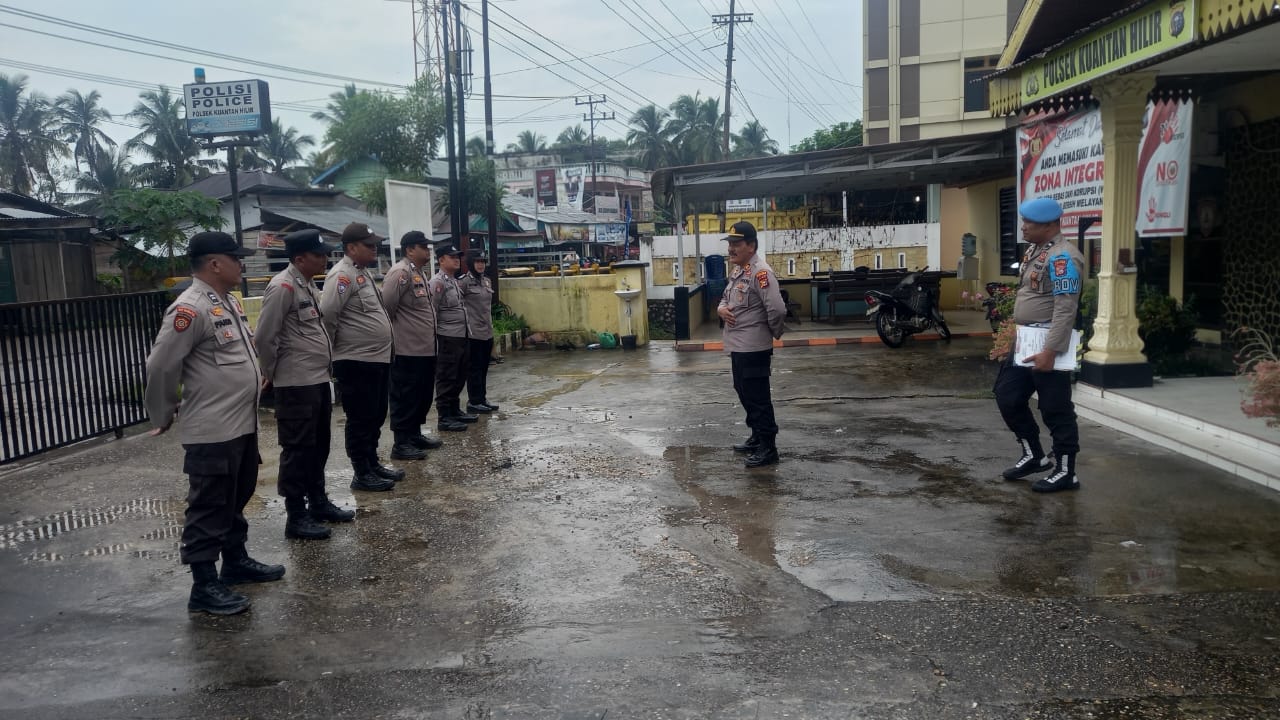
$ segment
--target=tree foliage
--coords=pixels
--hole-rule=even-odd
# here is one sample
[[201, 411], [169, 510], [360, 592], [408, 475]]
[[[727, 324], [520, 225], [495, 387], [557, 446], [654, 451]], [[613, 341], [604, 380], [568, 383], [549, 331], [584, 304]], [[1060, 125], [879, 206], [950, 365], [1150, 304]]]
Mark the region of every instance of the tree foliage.
[[850, 122], [842, 122], [825, 129], [819, 129], [812, 135], [805, 138], [792, 147], [792, 152], [804, 152], [842, 148], [859, 146], [863, 144], [863, 131], [861, 119]]
[[220, 229], [224, 221], [219, 213], [220, 203], [199, 193], [186, 191], [174, 192], [145, 188], [133, 190], [120, 190], [107, 197], [103, 204], [104, 225], [121, 234], [127, 234], [141, 241], [148, 250], [163, 248], [166, 252], [170, 276], [176, 273], [175, 255], [183, 248], [191, 229], [208, 230]]
[[330, 107], [336, 115], [327, 130], [325, 140], [332, 148], [335, 159], [352, 161], [374, 156], [390, 173], [412, 176], [420, 179], [426, 176], [428, 160], [435, 156], [444, 127], [444, 111], [438, 94], [434, 91], [429, 78], [425, 76], [413, 86], [405, 97], [398, 97], [389, 93], [360, 91], [349, 97], [344, 95], [340, 108]]
[[29, 194], [41, 183], [52, 181], [53, 160], [68, 154], [67, 147], [58, 136], [58, 121], [52, 105], [43, 95], [27, 90], [27, 77], [23, 75], [9, 76], [0, 74], [0, 180], [15, 192]]

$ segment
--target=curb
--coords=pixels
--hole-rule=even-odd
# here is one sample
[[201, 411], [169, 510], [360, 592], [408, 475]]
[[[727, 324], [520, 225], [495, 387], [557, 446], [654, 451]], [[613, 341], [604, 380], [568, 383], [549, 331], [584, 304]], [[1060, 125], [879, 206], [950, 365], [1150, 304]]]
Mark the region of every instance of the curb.
[[[872, 335], [868, 336], [834, 338], [826, 337], [785, 340], [776, 340], [772, 343], [774, 348], [832, 346], [837, 345], [875, 343], [881, 343], [879, 336]], [[723, 342], [717, 341], [698, 343], [676, 341], [675, 349], [680, 352], [723, 351]], [[951, 338], [986, 337], [993, 337], [993, 332], [972, 332], [970, 333], [953, 333]], [[911, 336], [919, 340], [932, 341], [941, 340], [940, 336], [936, 334], [922, 334]]]

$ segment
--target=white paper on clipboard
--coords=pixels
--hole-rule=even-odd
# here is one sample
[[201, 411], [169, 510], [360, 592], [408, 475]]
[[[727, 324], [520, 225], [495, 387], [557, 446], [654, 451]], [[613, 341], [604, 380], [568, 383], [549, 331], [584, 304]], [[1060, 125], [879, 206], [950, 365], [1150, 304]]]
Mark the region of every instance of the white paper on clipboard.
[[[1045, 327], [1017, 325], [1015, 364], [1024, 367], [1031, 367], [1035, 364], [1029, 359], [1043, 350], [1049, 334], [1049, 328]], [[1073, 330], [1070, 334], [1070, 341], [1068, 349], [1064, 352], [1058, 354], [1055, 359], [1054, 370], [1072, 371], [1078, 367], [1076, 359], [1081, 335], [1079, 330]]]

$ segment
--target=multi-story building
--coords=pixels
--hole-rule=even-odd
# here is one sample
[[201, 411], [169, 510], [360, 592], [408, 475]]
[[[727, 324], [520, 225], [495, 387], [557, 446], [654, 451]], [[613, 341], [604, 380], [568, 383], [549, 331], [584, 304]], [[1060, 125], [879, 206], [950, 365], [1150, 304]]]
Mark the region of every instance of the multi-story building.
[[988, 83], [981, 79], [995, 71], [1008, 37], [1018, 19], [1026, 0], [866, 0], [863, 4], [864, 142], [869, 145], [988, 132], [1006, 127], [1004, 118], [993, 118], [989, 110]]

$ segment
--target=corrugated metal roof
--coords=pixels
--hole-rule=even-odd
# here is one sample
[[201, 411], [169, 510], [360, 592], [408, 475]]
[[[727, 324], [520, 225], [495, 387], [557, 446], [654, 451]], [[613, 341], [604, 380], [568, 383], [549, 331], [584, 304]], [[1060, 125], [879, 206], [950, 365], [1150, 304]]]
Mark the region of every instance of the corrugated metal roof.
[[65, 215], [57, 215], [16, 208], [0, 208], [0, 217], [22, 219], [47, 219], [65, 217]]
[[372, 214], [365, 211], [335, 206], [331, 207], [305, 204], [278, 203], [258, 206], [261, 211], [304, 223], [334, 234], [340, 234], [350, 222], [360, 222], [368, 225], [375, 234], [387, 238], [389, 231], [389, 225], [386, 216]]
[[587, 212], [554, 208], [537, 208], [534, 199], [518, 195], [511, 194], [503, 197], [502, 204], [508, 213], [515, 214], [528, 218], [536, 217], [538, 221], [553, 224], [586, 224], [617, 223], [621, 221], [616, 218], [605, 216], [600, 216]]

